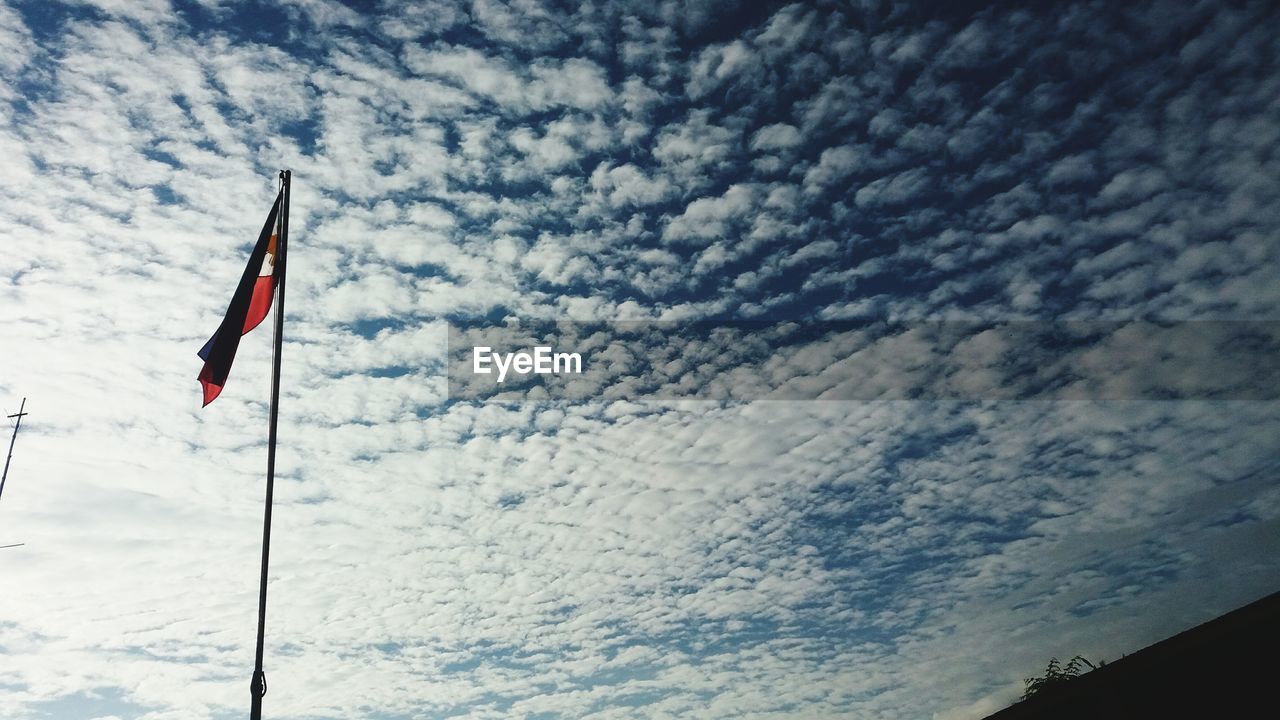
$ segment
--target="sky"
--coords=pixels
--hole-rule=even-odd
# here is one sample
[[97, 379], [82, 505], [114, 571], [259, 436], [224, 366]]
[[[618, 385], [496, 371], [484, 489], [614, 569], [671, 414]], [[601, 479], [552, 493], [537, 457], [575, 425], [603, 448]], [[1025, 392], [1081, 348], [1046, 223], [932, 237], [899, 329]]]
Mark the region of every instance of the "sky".
[[[20, 720], [215, 720], [245, 716], [254, 652], [271, 355], [268, 326], [245, 336], [223, 395], [202, 410], [196, 353], [218, 324], [273, 200], [280, 168], [292, 170], [287, 301], [266, 645], [268, 718], [870, 718], [980, 718], [1013, 702], [1052, 656], [1112, 660], [1280, 588], [1280, 40], [1274, 3], [1082, 2], [989, 7], [976, 3], [457, 0], [344, 4], [329, 0], [32, 0], [0, 4], [0, 404], [8, 414], [29, 398], [0, 510], [0, 556], [0, 716]], [[450, 369], [450, 327], [561, 321], [572, 343], [596, 328], [640, 327], [585, 385], [471, 394]]]

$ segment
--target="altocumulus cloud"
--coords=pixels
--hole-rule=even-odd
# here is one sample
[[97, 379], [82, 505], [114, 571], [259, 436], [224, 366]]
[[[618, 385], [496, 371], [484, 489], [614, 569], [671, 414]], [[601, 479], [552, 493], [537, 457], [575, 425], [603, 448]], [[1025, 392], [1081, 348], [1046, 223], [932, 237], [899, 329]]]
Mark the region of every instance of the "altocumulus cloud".
[[[446, 321], [514, 318], [673, 321], [1108, 321], [1169, 323], [1278, 320], [1280, 253], [1280, 57], [1272, 3], [1065, 3], [1048, 10], [934, 8], [932, 3], [691, 3], [389, 2], [368, 13], [330, 2], [88, 1], [0, 6], [0, 398], [33, 398], [0, 510], [0, 540], [27, 544], [0, 557], [0, 716], [223, 718], [242, 716], [252, 655], [269, 346], [250, 336], [222, 399], [200, 412], [195, 353], [217, 320], [270, 198], [274, 168], [294, 170], [289, 321], [268, 639], [269, 709], [275, 717], [973, 717], [1003, 706], [1049, 655], [1116, 656], [1275, 589], [1280, 574], [1277, 403], [1245, 400], [764, 402], [619, 401], [468, 403], [446, 394]], [[820, 372], [821, 353], [790, 358]]]

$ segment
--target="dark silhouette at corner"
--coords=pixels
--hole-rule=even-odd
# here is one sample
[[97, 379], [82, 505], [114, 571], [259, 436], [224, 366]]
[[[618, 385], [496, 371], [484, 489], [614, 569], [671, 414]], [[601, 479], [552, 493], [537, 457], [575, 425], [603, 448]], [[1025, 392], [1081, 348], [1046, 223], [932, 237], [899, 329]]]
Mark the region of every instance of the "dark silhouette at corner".
[[1276, 593], [1122, 658], [1068, 678], [1042, 683], [1022, 701], [989, 716], [988, 720], [1045, 720], [1091, 718], [1255, 717], [1260, 708], [1275, 707], [1273, 653], [1280, 641], [1280, 593]]

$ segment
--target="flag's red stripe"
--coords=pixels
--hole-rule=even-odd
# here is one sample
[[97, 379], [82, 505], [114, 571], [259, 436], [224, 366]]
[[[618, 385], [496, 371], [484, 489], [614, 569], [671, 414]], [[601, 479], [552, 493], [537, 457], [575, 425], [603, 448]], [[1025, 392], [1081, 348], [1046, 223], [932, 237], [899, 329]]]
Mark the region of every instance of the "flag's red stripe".
[[275, 280], [274, 275], [258, 276], [255, 282], [252, 293], [252, 297], [242, 333], [246, 334], [262, 322], [269, 313], [275, 288]]
[[203, 403], [202, 407], [207, 405], [217, 398], [224, 386], [212, 383], [212, 371], [207, 362], [201, 372], [198, 378], [202, 386], [203, 396]]

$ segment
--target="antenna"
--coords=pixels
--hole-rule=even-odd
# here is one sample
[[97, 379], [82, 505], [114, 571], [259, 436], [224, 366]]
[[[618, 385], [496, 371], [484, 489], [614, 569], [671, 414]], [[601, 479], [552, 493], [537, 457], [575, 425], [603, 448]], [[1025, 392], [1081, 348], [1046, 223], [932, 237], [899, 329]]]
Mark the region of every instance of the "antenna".
[[[2, 495], [4, 486], [13, 452], [13, 448], [16, 441], [16, 437], [23, 417], [29, 414], [25, 412], [25, 402], [26, 398], [24, 396], [18, 413], [6, 416], [11, 419], [16, 418], [9, 448], [3, 472], [0, 476], [0, 495]], [[19, 547], [26, 543], [15, 543], [13, 544], [0, 545], [0, 549]]]
[[21, 404], [19, 412], [15, 414], [8, 415], [7, 418], [16, 418], [9, 448], [3, 472], [0, 476], [0, 496], [2, 496], [4, 486], [13, 452], [13, 448], [16, 441], [16, 437], [23, 417], [29, 414], [25, 412], [25, 402], [26, 398], [24, 397]]

